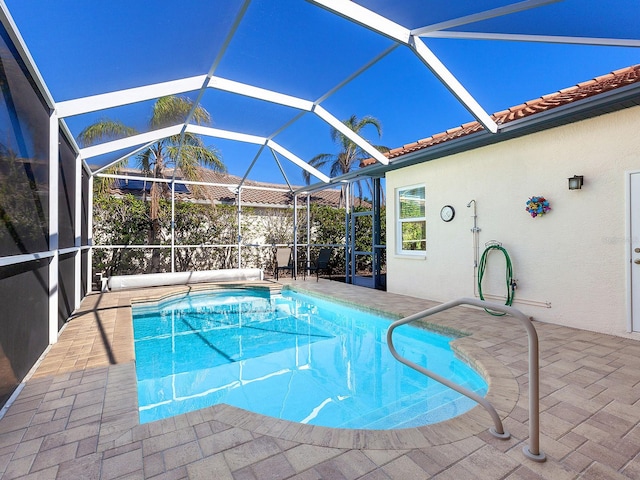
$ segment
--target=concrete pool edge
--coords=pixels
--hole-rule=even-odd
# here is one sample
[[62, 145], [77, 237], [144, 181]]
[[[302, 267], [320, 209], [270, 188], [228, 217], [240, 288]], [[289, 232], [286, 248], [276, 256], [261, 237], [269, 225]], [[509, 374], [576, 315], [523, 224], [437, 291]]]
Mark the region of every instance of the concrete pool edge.
[[[353, 449], [407, 449], [441, 445], [464, 439], [488, 430], [492, 425], [489, 415], [479, 406], [452, 419], [430, 425], [407, 429], [385, 430], [365, 430], [343, 429], [306, 425], [265, 416], [225, 404], [221, 404], [158, 421], [138, 425], [143, 430], [161, 428], [163, 424], [178, 422], [192, 423], [197, 418], [207, 421], [213, 420], [231, 426], [279, 439], [323, 447]], [[515, 407], [519, 394], [518, 382], [508, 368], [479, 346], [477, 335], [464, 332], [467, 336], [455, 339], [452, 343], [456, 353], [480, 373], [488, 383], [487, 399], [504, 419]], [[136, 302], [154, 302], [173, 295], [195, 291], [225, 289], [231, 285], [201, 284], [196, 287], [183, 286], [165, 289], [161, 292], [133, 292], [141, 295], [132, 295], [127, 305], [118, 305], [128, 312], [130, 329], [132, 329], [132, 314], [131, 305]], [[259, 287], [278, 288], [273, 282], [240, 282], [232, 284], [232, 288]], [[137, 384], [134, 362], [130, 374], [133, 378], [126, 380]], [[450, 331], [452, 327], [437, 321], [429, 322]], [[138, 419], [137, 388], [135, 394], [135, 415]], [[133, 335], [131, 335], [131, 348], [133, 348]], [[355, 302], [344, 302], [355, 306]]]

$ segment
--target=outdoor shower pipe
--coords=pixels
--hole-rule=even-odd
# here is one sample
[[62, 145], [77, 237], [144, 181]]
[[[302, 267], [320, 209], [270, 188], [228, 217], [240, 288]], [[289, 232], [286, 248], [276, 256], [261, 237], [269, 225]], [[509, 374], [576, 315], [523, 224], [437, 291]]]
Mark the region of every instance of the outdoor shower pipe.
[[393, 344], [392, 336], [395, 328], [449, 309], [461, 305], [470, 305], [503, 312], [520, 320], [527, 332], [528, 338], [529, 366], [529, 446], [525, 445], [523, 449], [524, 455], [531, 460], [542, 462], [546, 460], [545, 454], [540, 451], [539, 444], [539, 372], [538, 335], [530, 319], [518, 310], [512, 307], [479, 300], [472, 298], [461, 298], [437, 306], [393, 322], [387, 332], [387, 344], [393, 356], [402, 363], [460, 393], [475, 401], [484, 407], [493, 419], [494, 427], [489, 430], [496, 438], [506, 439], [510, 438], [510, 434], [504, 430], [501, 419], [493, 407], [486, 399], [459, 385], [406, 359], [398, 354]]
[[474, 296], [477, 296], [476, 285], [475, 278], [476, 280], [476, 270], [479, 264], [479, 234], [480, 230], [477, 226], [477, 204], [475, 199], [472, 199], [465, 207], [469, 208], [473, 205], [473, 227], [471, 230], [473, 238], [474, 263], [473, 267], [474, 269], [473, 273], [474, 281], [473, 283], [474, 287]]

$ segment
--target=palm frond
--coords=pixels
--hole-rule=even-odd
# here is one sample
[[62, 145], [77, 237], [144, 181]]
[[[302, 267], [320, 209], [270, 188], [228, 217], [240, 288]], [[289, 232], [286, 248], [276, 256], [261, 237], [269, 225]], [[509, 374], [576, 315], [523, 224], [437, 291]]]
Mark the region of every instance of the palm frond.
[[[154, 129], [167, 127], [184, 123], [193, 108], [193, 101], [187, 97], [175, 96], [172, 95], [159, 98], [154, 105], [150, 125]], [[191, 118], [192, 122], [203, 125], [211, 122], [210, 114], [203, 107], [197, 106]]]
[[[334, 155], [328, 154], [319, 154], [312, 158], [308, 163], [311, 166], [319, 170], [321, 170], [328, 162], [334, 158]], [[310, 184], [311, 175], [307, 170], [302, 170], [303, 179], [307, 185]]]
[[376, 118], [372, 116], [367, 115], [360, 120], [356, 122], [354, 131], [357, 133], [361, 131], [365, 126], [372, 126], [377, 130], [378, 137], [382, 136], [382, 127], [380, 121]]
[[[113, 186], [115, 182], [115, 178], [101, 177], [96, 177], [94, 183], [94, 191], [99, 194], [105, 194], [109, 192]], [[107, 174], [118, 174], [120, 170], [126, 167], [130, 159], [126, 158], [114, 164], [105, 169], [102, 173]]]
[[127, 126], [121, 122], [107, 119], [102, 119], [97, 122], [87, 127], [81, 131], [77, 138], [78, 142], [82, 148], [93, 145], [100, 142], [110, 141], [119, 139], [134, 135], [138, 132], [135, 129]]
[[192, 145], [188, 145], [184, 144], [182, 148], [181, 157], [177, 163], [178, 167], [184, 170], [187, 165], [189, 168], [201, 165], [212, 170], [219, 172], [226, 172], [226, 167], [222, 160], [221, 154], [218, 151], [211, 147]]
[[[325, 154], [319, 155], [313, 158], [324, 158], [320, 167], [324, 167], [331, 158], [330, 175], [332, 177], [348, 173], [355, 168], [358, 168], [363, 159], [370, 157], [368, 153], [363, 150], [348, 137], [333, 127], [330, 127], [330, 135], [333, 142], [338, 145], [339, 151], [337, 155]], [[374, 127], [379, 137], [382, 133], [382, 127], [380, 121], [372, 116], [368, 115], [360, 119], [355, 115], [353, 115], [342, 122], [347, 127], [362, 137], [360, 132], [363, 128], [370, 125]], [[302, 176], [308, 185], [310, 176], [308, 172], [303, 171]], [[384, 153], [389, 150], [387, 147], [375, 146], [375, 148]]]
[[151, 175], [151, 167], [154, 162], [155, 164], [155, 155], [151, 149], [147, 149], [137, 156], [138, 161], [138, 165], [143, 174], [147, 175]]
[[[181, 170], [186, 179], [199, 180], [199, 175], [197, 172], [197, 167], [202, 166], [218, 172], [226, 172], [226, 167], [222, 159], [220, 152], [214, 148], [202, 145], [183, 144], [181, 149], [178, 145], [168, 145], [165, 150], [167, 161], [165, 161], [165, 166], [173, 166]], [[188, 172], [194, 172], [194, 176], [190, 177]], [[180, 155], [179, 159], [176, 157]]]

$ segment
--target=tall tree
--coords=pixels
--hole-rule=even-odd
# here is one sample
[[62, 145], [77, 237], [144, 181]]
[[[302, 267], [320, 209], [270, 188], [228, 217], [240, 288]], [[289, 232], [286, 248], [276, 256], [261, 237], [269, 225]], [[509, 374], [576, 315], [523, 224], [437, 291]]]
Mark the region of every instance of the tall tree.
[[[330, 175], [332, 177], [348, 173], [353, 170], [359, 167], [361, 161], [371, 156], [346, 136], [333, 127], [331, 127], [330, 134], [332, 141], [338, 145], [339, 149], [338, 153], [334, 154], [325, 153], [317, 155], [310, 160], [309, 164], [318, 169], [321, 170], [329, 165]], [[382, 127], [380, 121], [372, 116], [366, 116], [360, 119], [356, 115], [352, 115], [349, 119], [343, 121], [343, 124], [359, 135], [365, 127], [370, 126], [375, 129], [379, 138], [382, 134]], [[363, 195], [363, 188], [361, 179], [354, 182], [358, 191], [358, 198], [362, 201]], [[310, 183], [310, 174], [306, 171], [302, 171], [303, 178], [307, 185]], [[390, 149], [384, 146], [372, 145], [378, 150], [382, 152], [386, 152]], [[342, 185], [341, 198], [341, 204], [345, 198], [346, 187]], [[367, 182], [367, 186], [371, 195], [373, 194], [370, 182]]]
[[[182, 135], [176, 135], [159, 140], [137, 155], [140, 168], [146, 175], [156, 178], [163, 178], [169, 169], [179, 170], [185, 179], [200, 181], [199, 165], [222, 173], [227, 170], [218, 151], [214, 148], [205, 145], [199, 136], [186, 132]], [[184, 123], [191, 111], [190, 122], [202, 125], [209, 125], [212, 117], [202, 106], [195, 106], [190, 98], [175, 96], [167, 96], [157, 99], [148, 126], [153, 130]], [[85, 128], [80, 134], [78, 140], [82, 146], [88, 146], [99, 142], [123, 138], [137, 133], [135, 129], [127, 126], [118, 120], [103, 119]], [[170, 191], [165, 183], [153, 182], [150, 191], [150, 227], [148, 237], [150, 245], [156, 244], [160, 234], [160, 199]], [[154, 249], [151, 264], [151, 271], [155, 272], [159, 269], [160, 253], [158, 249]], [[125, 165], [114, 165], [115, 170]], [[122, 163], [127, 164], [127, 158]]]

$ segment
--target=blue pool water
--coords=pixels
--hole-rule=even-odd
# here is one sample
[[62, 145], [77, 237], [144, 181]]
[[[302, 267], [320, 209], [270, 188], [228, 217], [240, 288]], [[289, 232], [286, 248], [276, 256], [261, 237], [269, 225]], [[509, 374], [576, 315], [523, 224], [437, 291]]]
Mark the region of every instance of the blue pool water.
[[[136, 304], [133, 308], [133, 317], [140, 418], [142, 424], [220, 403], [225, 403], [261, 414], [292, 421], [330, 427], [380, 429], [403, 428], [438, 422], [460, 414], [475, 406], [474, 402], [403, 365], [391, 356], [386, 343], [386, 332], [392, 320], [320, 299], [285, 290], [280, 295], [272, 296], [260, 290], [205, 292], [177, 297], [153, 304]], [[400, 354], [482, 395], [486, 393], [487, 383], [471, 368], [456, 358], [449, 347], [450, 338], [411, 326], [402, 326], [394, 332], [394, 344]]]

